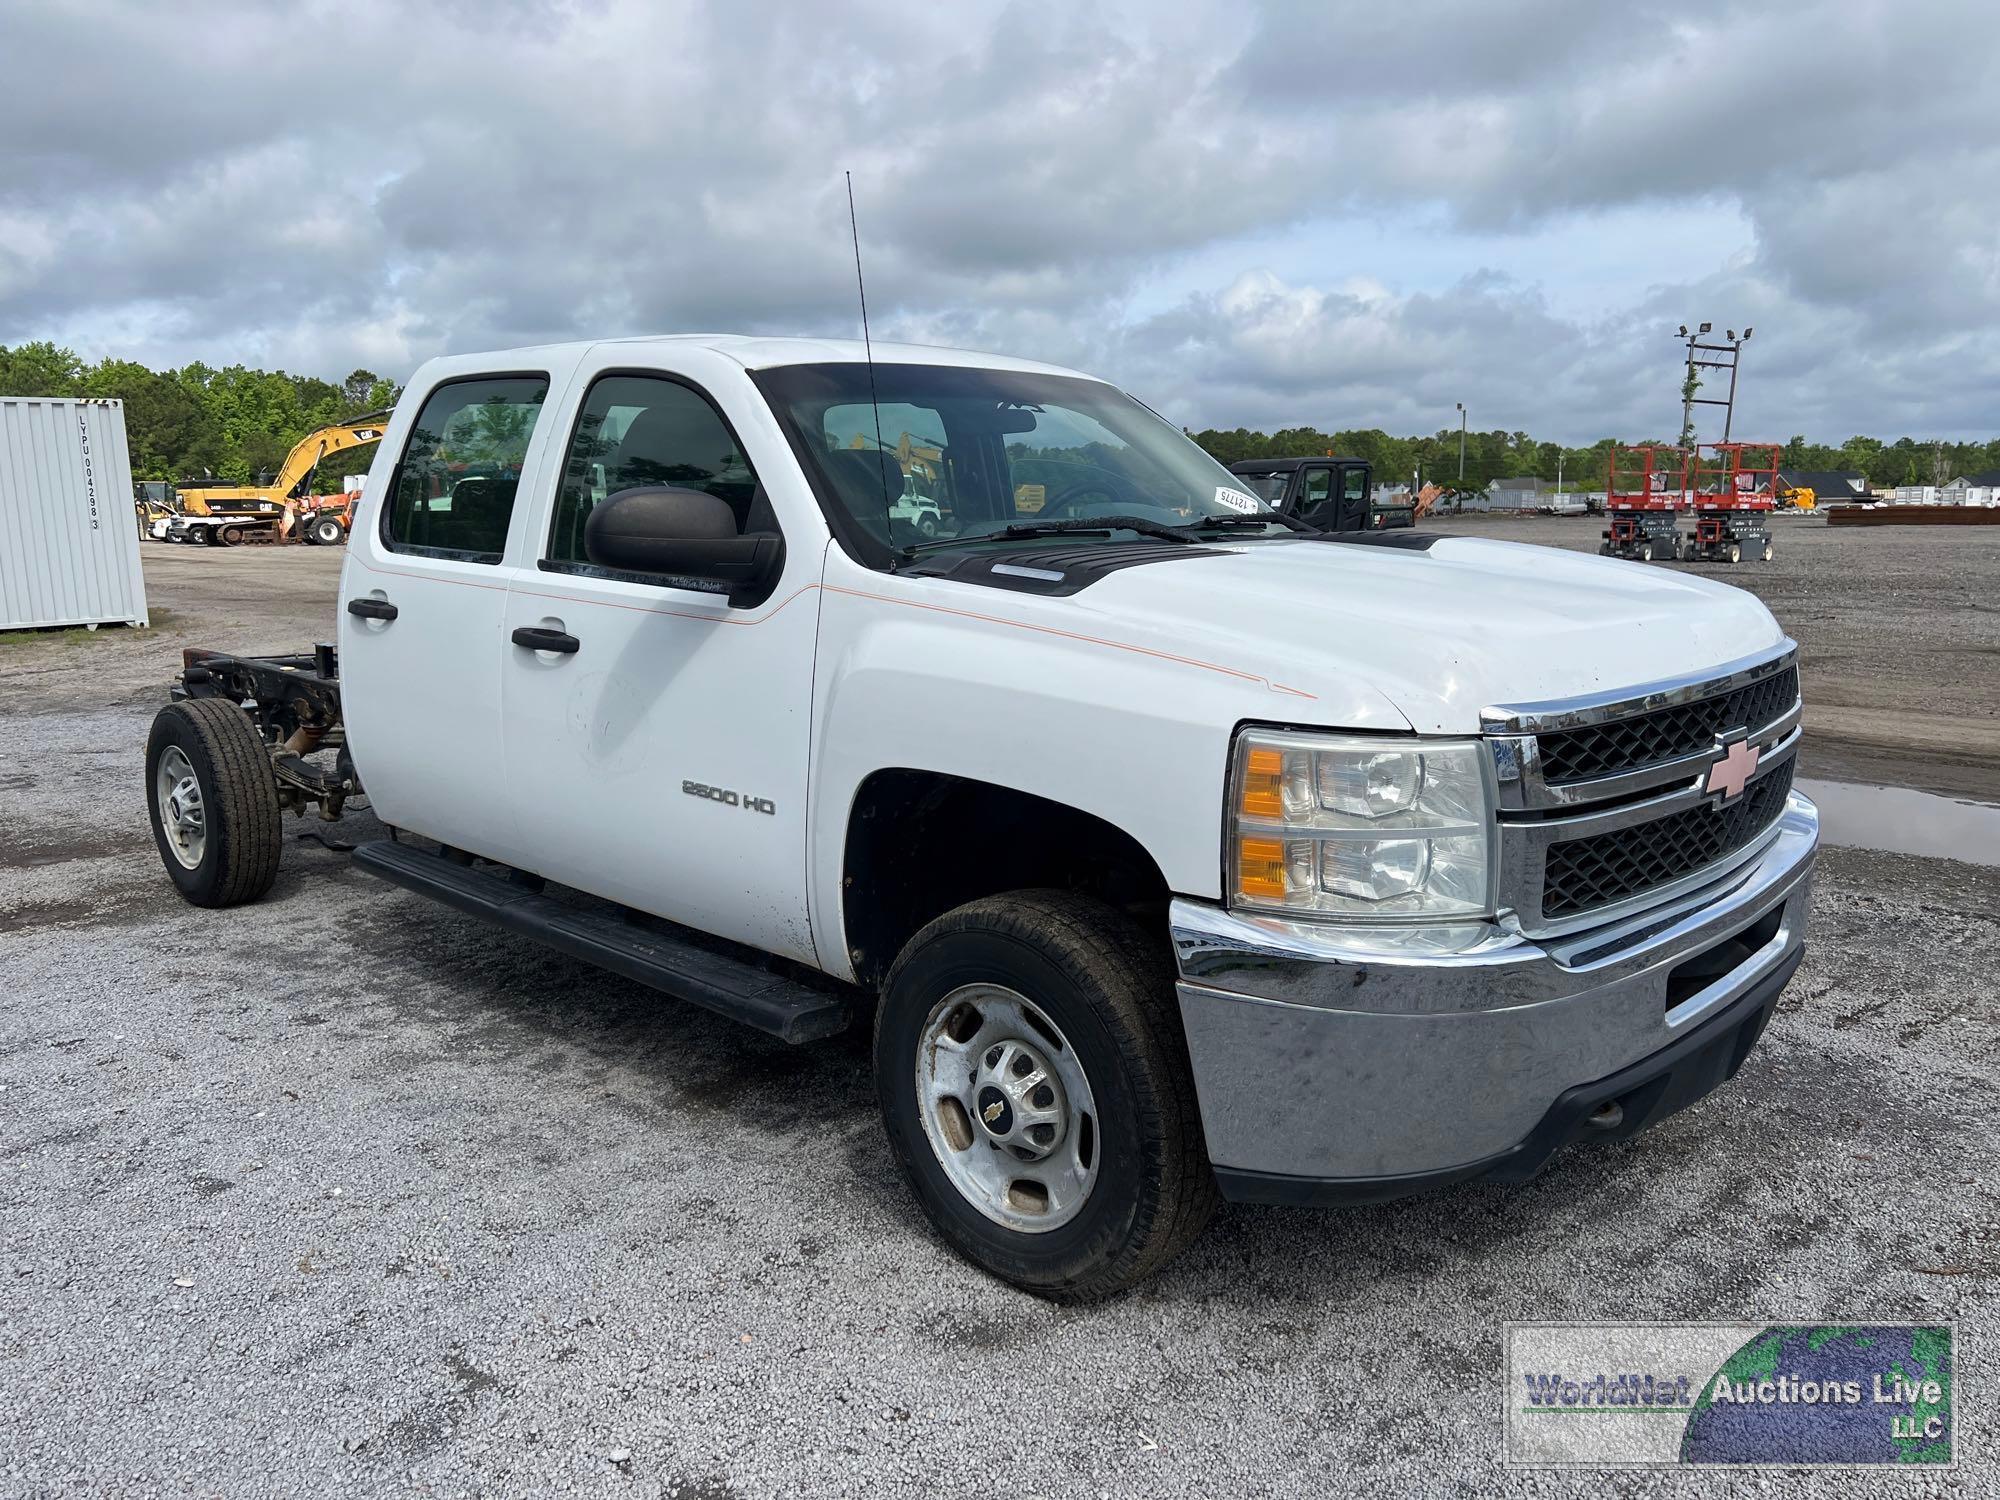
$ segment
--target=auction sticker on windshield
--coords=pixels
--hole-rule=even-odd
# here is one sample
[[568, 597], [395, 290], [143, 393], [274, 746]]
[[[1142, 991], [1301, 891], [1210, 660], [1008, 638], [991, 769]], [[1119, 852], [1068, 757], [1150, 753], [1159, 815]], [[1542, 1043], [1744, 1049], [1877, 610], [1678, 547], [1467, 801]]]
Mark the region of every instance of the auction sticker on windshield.
[[1505, 1461], [1511, 1467], [1869, 1467], [1881, 1465], [1954, 1466], [1954, 1325], [1686, 1323], [1582, 1324], [1507, 1324], [1505, 1340]]
[[1265, 508], [1262, 503], [1249, 494], [1224, 486], [1216, 486], [1214, 494], [1215, 502], [1241, 513], [1253, 514]]

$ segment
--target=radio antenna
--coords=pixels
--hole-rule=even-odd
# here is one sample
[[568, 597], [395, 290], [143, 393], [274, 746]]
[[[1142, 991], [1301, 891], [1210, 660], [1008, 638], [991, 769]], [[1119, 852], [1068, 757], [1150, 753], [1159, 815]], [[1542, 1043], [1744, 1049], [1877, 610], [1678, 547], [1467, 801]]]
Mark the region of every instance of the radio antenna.
[[877, 438], [876, 458], [884, 505], [884, 523], [886, 531], [890, 523], [889, 511], [891, 506], [886, 470], [881, 417], [872, 357], [872, 348], [858, 235], [858, 222], [855, 211], [851, 171], [846, 171], [845, 176], [864, 341], [864, 351], [868, 372], [871, 406]]

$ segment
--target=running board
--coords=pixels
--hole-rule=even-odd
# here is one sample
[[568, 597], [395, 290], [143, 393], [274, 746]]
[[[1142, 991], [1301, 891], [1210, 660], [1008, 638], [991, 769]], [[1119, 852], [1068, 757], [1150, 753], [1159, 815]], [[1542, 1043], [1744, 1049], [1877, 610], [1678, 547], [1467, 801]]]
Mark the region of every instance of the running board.
[[405, 844], [384, 840], [360, 844], [353, 853], [353, 863], [374, 875], [535, 940], [553, 948], [795, 1044], [822, 1039], [845, 1030], [853, 1017], [847, 1000], [751, 964], [627, 922], [615, 916], [577, 910], [494, 873], [478, 870]]

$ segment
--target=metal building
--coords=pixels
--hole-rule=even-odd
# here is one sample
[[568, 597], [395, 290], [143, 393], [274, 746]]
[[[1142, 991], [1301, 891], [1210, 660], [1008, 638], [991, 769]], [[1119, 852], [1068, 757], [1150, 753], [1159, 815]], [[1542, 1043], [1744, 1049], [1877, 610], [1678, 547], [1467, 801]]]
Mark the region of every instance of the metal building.
[[0, 629], [148, 622], [122, 401], [0, 397]]

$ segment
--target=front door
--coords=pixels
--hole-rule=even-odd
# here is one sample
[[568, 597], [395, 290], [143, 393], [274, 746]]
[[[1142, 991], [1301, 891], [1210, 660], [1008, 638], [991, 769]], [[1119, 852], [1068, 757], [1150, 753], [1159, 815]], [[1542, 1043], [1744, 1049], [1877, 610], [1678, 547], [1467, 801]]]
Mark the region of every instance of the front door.
[[1330, 507], [1333, 496], [1334, 472], [1331, 465], [1313, 465], [1300, 469], [1298, 476], [1294, 512], [1300, 520], [1317, 527], [1331, 529], [1333, 519]]
[[702, 386], [664, 372], [606, 368], [601, 360], [579, 377], [584, 393], [531, 560], [519, 568], [507, 603], [502, 666], [507, 780], [524, 847], [520, 864], [546, 877], [678, 922], [807, 962], [816, 960], [806, 906], [806, 796], [812, 678], [822, 548], [788, 552], [779, 584], [766, 598], [735, 603], [688, 580], [615, 572], [590, 564], [583, 540], [591, 508], [624, 489], [664, 485], [702, 490], [728, 501], [742, 531], [781, 531], [757, 476], [792, 461], [782, 448], [753, 454]]
[[374, 811], [386, 823], [493, 859], [515, 861], [515, 826], [500, 756], [502, 631], [509, 593], [503, 562], [518, 497], [531, 487], [546, 443], [543, 416], [552, 374], [544, 371], [447, 379], [436, 385], [407, 429], [392, 429], [375, 470], [381, 475], [392, 441], [401, 448], [347, 553], [337, 618], [344, 719], [349, 747]]

